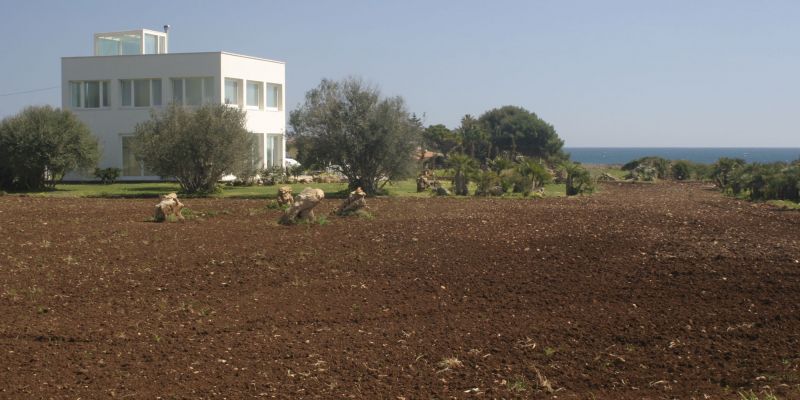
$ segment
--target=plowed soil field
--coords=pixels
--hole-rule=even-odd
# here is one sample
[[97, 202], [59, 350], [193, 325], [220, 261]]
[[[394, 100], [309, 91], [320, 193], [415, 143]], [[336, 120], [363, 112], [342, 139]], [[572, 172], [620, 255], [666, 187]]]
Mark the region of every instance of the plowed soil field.
[[[326, 224], [278, 226], [279, 211], [267, 210], [263, 200], [185, 199], [195, 217], [176, 223], [148, 223], [155, 199], [66, 199], [0, 196], [0, 398], [165, 398], [390, 398], [733, 399], [751, 391], [762, 399], [769, 392], [783, 399], [800, 398], [800, 214], [727, 198], [700, 184], [666, 184], [605, 186], [593, 197], [533, 200], [429, 198], [369, 199], [373, 219], [328, 217]], [[328, 213], [339, 201], [330, 199], [318, 207], [318, 215]]]

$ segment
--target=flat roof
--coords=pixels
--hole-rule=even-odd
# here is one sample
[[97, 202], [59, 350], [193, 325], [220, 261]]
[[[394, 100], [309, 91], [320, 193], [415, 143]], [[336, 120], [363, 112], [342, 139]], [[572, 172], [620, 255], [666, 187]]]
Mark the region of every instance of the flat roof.
[[285, 64], [285, 62], [281, 61], [234, 53], [222, 51], [215, 51], [213, 52], [198, 52], [176, 53], [150, 54], [120, 55], [98, 56], [80, 56], [60, 57], [63, 59], [90, 59], [99, 58], [122, 57], [165, 57], [175, 55], [211, 54], [234, 56], [235, 57], [247, 58], [261, 61], [281, 64]]

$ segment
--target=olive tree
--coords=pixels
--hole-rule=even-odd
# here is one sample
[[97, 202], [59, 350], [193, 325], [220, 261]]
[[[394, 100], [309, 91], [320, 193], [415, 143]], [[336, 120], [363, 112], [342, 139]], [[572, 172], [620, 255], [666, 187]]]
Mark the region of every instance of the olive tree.
[[251, 159], [255, 136], [245, 128], [245, 112], [237, 108], [219, 104], [212, 104], [193, 109], [173, 105], [160, 112], [153, 112], [151, 119], [136, 126], [134, 136], [134, 149], [137, 155], [150, 170], [163, 177], [175, 177], [185, 193], [209, 193], [215, 191], [217, 182], [227, 173], [237, 174]]
[[0, 189], [39, 190], [52, 186], [61, 181], [67, 172], [89, 172], [96, 164], [100, 155], [97, 140], [92, 136], [88, 127], [69, 111], [47, 106], [27, 107], [17, 115], [4, 119], [0, 124]]
[[335, 169], [347, 178], [350, 190], [360, 187], [370, 195], [382, 192], [384, 185], [388, 182], [410, 176], [414, 169], [414, 151], [420, 143], [422, 127], [417, 119], [410, 115], [401, 96], [384, 98], [376, 87], [368, 85], [358, 78], [350, 78], [339, 81], [324, 79], [316, 88], [307, 92], [304, 103], [290, 113], [291, 134], [296, 138], [299, 161], [304, 164]]

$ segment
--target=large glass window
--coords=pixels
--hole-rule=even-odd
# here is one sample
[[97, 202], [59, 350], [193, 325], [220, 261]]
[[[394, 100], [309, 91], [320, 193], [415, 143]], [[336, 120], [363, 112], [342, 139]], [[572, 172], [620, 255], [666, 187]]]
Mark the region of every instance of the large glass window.
[[81, 100], [81, 90], [82, 82], [69, 82], [70, 94], [70, 105], [74, 108], [78, 108], [82, 107]]
[[195, 106], [212, 103], [213, 95], [213, 78], [172, 78], [172, 84], [173, 94], [172, 101], [176, 104], [180, 105]]
[[133, 80], [134, 96], [134, 107], [150, 107], [150, 80]]
[[183, 98], [183, 79], [172, 79], [173, 103], [181, 105], [184, 103]]
[[124, 107], [128, 107], [132, 105], [133, 91], [133, 86], [131, 80], [124, 80], [120, 82], [121, 84], [121, 105]]
[[145, 43], [144, 54], [159, 54], [158, 47], [158, 36], [150, 34], [145, 34]]
[[257, 108], [260, 107], [261, 91], [262, 86], [261, 82], [247, 81], [246, 91], [246, 95], [247, 99], [246, 104], [249, 107], [253, 107]]
[[106, 81], [74, 81], [69, 83], [70, 97], [70, 105], [74, 108], [102, 108], [109, 107], [110, 104], [108, 82]]
[[202, 105], [202, 93], [203, 87], [201, 78], [191, 78], [189, 79], [185, 79], [185, 85], [186, 105]]
[[278, 84], [267, 83], [267, 103], [266, 107], [270, 109], [280, 109], [281, 105], [281, 93], [282, 87]]
[[281, 152], [283, 149], [283, 143], [282, 145], [283, 135], [267, 135], [266, 146], [266, 163], [265, 167], [278, 166], [282, 166], [283, 158]]
[[152, 106], [158, 106], [162, 105], [162, 79], [156, 79], [151, 80]]
[[161, 87], [161, 79], [137, 79], [135, 80], [120, 80], [121, 94], [121, 103], [123, 107], [129, 107], [132, 105], [135, 107], [144, 107], [159, 106], [162, 104]]
[[127, 136], [122, 136], [122, 149], [123, 161], [122, 176], [143, 176], [144, 172], [142, 162], [135, 156], [132, 145], [133, 137]]
[[119, 37], [120, 43], [120, 55], [134, 55], [141, 54], [141, 36], [137, 34], [131, 34]]
[[239, 100], [240, 90], [240, 80], [225, 78], [225, 92], [224, 103], [234, 105], [241, 105]]
[[209, 77], [207, 78], [203, 78], [203, 104], [209, 104], [213, 103], [213, 97], [214, 89], [213, 78]]
[[264, 133], [254, 133], [256, 140], [254, 144], [253, 153], [254, 157], [253, 158], [258, 168], [265, 168], [264, 159]]

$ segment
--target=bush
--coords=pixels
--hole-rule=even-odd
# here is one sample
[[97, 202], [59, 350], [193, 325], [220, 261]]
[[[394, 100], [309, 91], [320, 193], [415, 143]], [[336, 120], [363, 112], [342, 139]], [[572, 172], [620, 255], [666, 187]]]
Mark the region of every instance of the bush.
[[72, 171], [89, 172], [96, 164], [99, 157], [99, 150], [96, 138], [92, 136], [88, 128], [69, 111], [45, 106], [40, 107], [28, 107], [15, 116], [4, 119], [0, 124], [0, 188], [5, 189], [38, 190], [53, 186], [62, 180], [65, 174]]
[[688, 161], [681, 160], [673, 162], [671, 166], [671, 174], [673, 179], [681, 181], [687, 180], [691, 178], [691, 173], [692, 165]]
[[580, 163], [574, 163], [568, 161], [562, 164], [561, 168], [565, 176], [566, 190], [566, 196], [572, 196], [586, 193], [590, 193], [594, 191], [594, 186], [589, 171], [582, 167]]
[[121, 174], [121, 169], [113, 167], [102, 169], [96, 167], [94, 174], [96, 178], [100, 179], [102, 184], [113, 184], [116, 180]]
[[552, 177], [545, 167], [539, 162], [530, 158], [525, 158], [516, 166], [514, 180], [514, 192], [520, 192], [527, 196], [536, 190], [552, 180]]
[[288, 180], [289, 176], [286, 169], [282, 167], [278, 166], [273, 166], [261, 170], [259, 174], [261, 177], [262, 182], [266, 185], [272, 185], [279, 184], [288, 183], [289, 179]]
[[639, 164], [632, 170], [631, 170], [627, 176], [628, 179], [632, 179], [635, 181], [644, 181], [648, 182], [655, 181], [658, 176], [658, 171], [654, 167], [647, 164]]
[[497, 195], [503, 193], [497, 193], [493, 190], [497, 187], [502, 188], [500, 176], [495, 171], [489, 170], [484, 171], [480, 170], [473, 174], [473, 178], [476, 183], [476, 188], [475, 195], [480, 196]]
[[217, 183], [225, 174], [238, 174], [251, 159], [255, 138], [245, 127], [245, 111], [220, 104], [212, 104], [193, 109], [172, 105], [162, 112], [153, 112], [150, 120], [139, 124], [135, 127], [134, 145], [137, 155], [152, 170], [160, 176], [175, 177], [185, 193], [211, 193], [215, 191]]
[[742, 165], [732, 171], [726, 178], [728, 184], [721, 189], [736, 195], [745, 195], [752, 200], [783, 200], [800, 201], [800, 166], [782, 163], [761, 164], [756, 163]]
[[[636, 159], [625, 164], [620, 168], [623, 170], [632, 172], [628, 175], [635, 179], [644, 172], [647, 171], [645, 175], [649, 178], [652, 174], [652, 179], [639, 179], [642, 180], [666, 179], [668, 177], [670, 170], [670, 164], [669, 160], [655, 156], [649, 156]], [[653, 173], [646, 169], [649, 167], [653, 169]]]
[[724, 190], [730, 186], [730, 179], [737, 170], [746, 164], [743, 159], [723, 157], [719, 159], [712, 165], [710, 174], [715, 183], [719, 188]]

